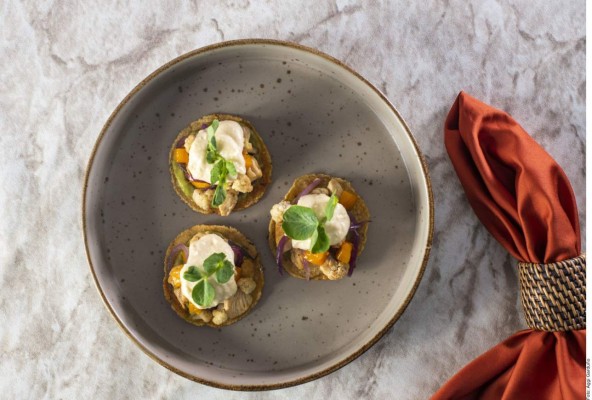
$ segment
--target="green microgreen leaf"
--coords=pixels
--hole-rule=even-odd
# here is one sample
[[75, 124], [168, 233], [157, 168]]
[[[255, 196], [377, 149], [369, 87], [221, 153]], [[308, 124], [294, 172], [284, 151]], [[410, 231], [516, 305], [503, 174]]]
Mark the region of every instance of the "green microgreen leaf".
[[227, 176], [232, 178], [236, 178], [237, 175], [237, 171], [235, 166], [233, 163], [233, 162], [226, 160], [225, 163], [226, 164]]
[[282, 227], [287, 236], [293, 239], [300, 240], [304, 240], [310, 238], [316, 230], [319, 224], [318, 219], [312, 209], [303, 206], [293, 205], [284, 213]]
[[316, 242], [317, 242], [318, 238], [318, 228], [319, 230], [320, 224], [319, 227], [315, 230], [310, 238], [310, 246], [308, 246], [312, 249]]
[[226, 197], [226, 192], [223, 186], [224, 185], [219, 184], [218, 185], [215, 190], [214, 195], [212, 199], [212, 206], [215, 207], [219, 207], [224, 201]]
[[206, 152], [206, 160], [208, 164], [211, 164], [215, 163], [218, 157], [217, 153], [208, 148]]
[[195, 282], [202, 278], [202, 274], [198, 268], [194, 266], [191, 266], [184, 272], [183, 277], [184, 279], [191, 282]]
[[338, 202], [338, 198], [334, 194], [330, 197], [329, 201], [326, 206], [325, 213], [325, 221], [330, 221], [333, 217], [336, 206]]
[[226, 258], [225, 254], [223, 253], [214, 253], [207, 257], [204, 261], [203, 267], [209, 277], [211, 275], [219, 268], [220, 268], [223, 262]]
[[219, 124], [219, 120], [218, 119], [214, 119], [212, 122], [211, 127], [213, 128], [214, 132], [218, 129]]
[[214, 165], [211, 171], [211, 173], [210, 180], [212, 184], [214, 184], [218, 183], [218, 185], [225, 179], [227, 171], [226, 170], [225, 160], [219, 159]]
[[330, 246], [330, 243], [328, 235], [327, 235], [323, 226], [319, 226], [317, 230], [318, 234], [318, 236], [316, 241], [313, 246], [312, 244], [311, 251], [313, 253], [322, 253], [327, 252]]
[[234, 273], [234, 268], [232, 264], [229, 260], [224, 260], [221, 264], [220, 268], [216, 270], [216, 279], [219, 283], [223, 284], [227, 282], [233, 277]]
[[192, 291], [192, 298], [195, 303], [202, 307], [207, 307], [211, 304], [213, 300], [215, 295], [215, 291], [213, 286], [206, 280], [202, 279], [195, 285]]

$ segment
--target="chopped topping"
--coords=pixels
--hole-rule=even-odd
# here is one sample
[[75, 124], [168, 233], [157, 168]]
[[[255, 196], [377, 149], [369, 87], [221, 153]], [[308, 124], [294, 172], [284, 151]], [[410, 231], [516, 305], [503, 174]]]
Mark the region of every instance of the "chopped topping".
[[238, 286], [240, 290], [246, 294], [250, 294], [254, 289], [255, 291], [256, 285], [255, 281], [251, 278], [240, 278], [237, 283]]
[[337, 260], [345, 264], [349, 264], [352, 252], [353, 246], [354, 245], [350, 242], [345, 241], [341, 246], [336, 255]]
[[346, 210], [350, 210], [355, 204], [357, 200], [357, 196], [353, 193], [345, 190], [344, 189], [339, 198], [339, 203], [343, 205], [344, 206]]
[[270, 214], [274, 222], [279, 223], [283, 222], [283, 216], [286, 211], [291, 205], [288, 201], [281, 201], [280, 203], [273, 205], [271, 211], [270, 209]]
[[228, 316], [226, 312], [223, 310], [213, 310], [212, 313], [213, 317], [212, 322], [217, 325], [221, 325], [222, 324], [228, 320]]
[[196, 315], [202, 314], [203, 310], [196, 307], [191, 303], [188, 303], [188, 309], [189, 313]]
[[210, 188], [211, 184], [201, 181], [192, 181], [190, 182], [195, 188], [200, 189], [206, 189]]
[[305, 260], [315, 265], [320, 266], [325, 263], [326, 260], [329, 254], [329, 252], [318, 253], [316, 254], [309, 251], [305, 251], [304, 256]]
[[180, 272], [183, 267], [183, 265], [178, 265], [176, 266], [170, 270], [168, 280], [167, 278], [168, 283], [172, 285], [174, 288], [178, 288], [182, 285], [181, 284]]
[[327, 189], [333, 194], [339, 198], [340, 198], [343, 191], [343, 189], [339, 182], [336, 179], [332, 178], [329, 182], [327, 186]]
[[173, 155], [174, 159], [175, 162], [183, 164], [187, 164], [189, 159], [189, 153], [183, 148], [176, 148]]

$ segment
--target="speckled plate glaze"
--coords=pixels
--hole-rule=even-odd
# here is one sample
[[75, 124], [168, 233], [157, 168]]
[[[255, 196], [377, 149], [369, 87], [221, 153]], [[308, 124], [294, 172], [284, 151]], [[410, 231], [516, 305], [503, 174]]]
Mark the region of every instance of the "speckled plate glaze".
[[[315, 50], [291, 43], [266, 40], [244, 40], [217, 44], [188, 53], [164, 65], [139, 84], [112, 113], [98, 139], [88, 165], [83, 194], [83, 228], [88, 259], [97, 288], [111, 314], [126, 333], [146, 354], [162, 365], [187, 378], [214, 386], [239, 390], [271, 389], [303, 383], [327, 374], [348, 363], [374, 344], [402, 314], [421, 279], [431, 244], [433, 220], [433, 201], [425, 163], [407, 126], [389, 101], [363, 78], [337, 60]], [[353, 277], [333, 282], [300, 280], [278, 274], [266, 242], [270, 206], [281, 199], [295, 178], [314, 171], [348, 178], [365, 200], [373, 216], [366, 247]], [[265, 273], [266, 288], [257, 307], [239, 323], [221, 329], [201, 328], [187, 324], [172, 311], [162, 296], [162, 259], [168, 243], [181, 231], [195, 224], [220, 224], [234, 226], [252, 239], [261, 255]], [[262, 200], [253, 207], [226, 217], [196, 214], [175, 195], [168, 174], [168, 152], [171, 141], [183, 127], [200, 116], [218, 112], [240, 115], [252, 122], [264, 139], [273, 157], [273, 182]]]

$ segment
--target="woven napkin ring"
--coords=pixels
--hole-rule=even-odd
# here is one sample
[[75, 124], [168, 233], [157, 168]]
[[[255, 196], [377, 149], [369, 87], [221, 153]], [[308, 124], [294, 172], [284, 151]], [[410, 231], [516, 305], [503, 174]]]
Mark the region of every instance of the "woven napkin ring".
[[585, 254], [581, 256], [559, 262], [544, 264], [518, 262], [521, 295], [521, 299], [525, 314], [526, 322], [531, 329], [553, 332], [586, 329], [586, 297]]

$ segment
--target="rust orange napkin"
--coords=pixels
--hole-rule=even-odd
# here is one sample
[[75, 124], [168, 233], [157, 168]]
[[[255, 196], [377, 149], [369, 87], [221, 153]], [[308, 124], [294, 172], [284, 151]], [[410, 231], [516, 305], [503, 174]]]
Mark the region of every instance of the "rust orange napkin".
[[[568, 263], [580, 256], [581, 246], [580, 231], [576, 201], [569, 181], [562, 169], [528, 134], [510, 115], [461, 92], [452, 107], [445, 122], [445, 144], [452, 163], [458, 175], [470, 204], [478, 217], [492, 235], [516, 258], [525, 266], [542, 267], [534, 275], [534, 280], [547, 279], [546, 266], [555, 262], [549, 270], [564, 278], [561, 261]], [[435, 393], [432, 400], [456, 399], [583, 399], [585, 395], [585, 314], [580, 313], [562, 326], [561, 331], [537, 327], [518, 332], [468, 364]], [[579, 257], [576, 272], [581, 279], [585, 272], [585, 259]], [[575, 296], [585, 296], [585, 275], [583, 286]], [[572, 292], [563, 297], [572, 298]], [[522, 292], [523, 306], [526, 298]]]

